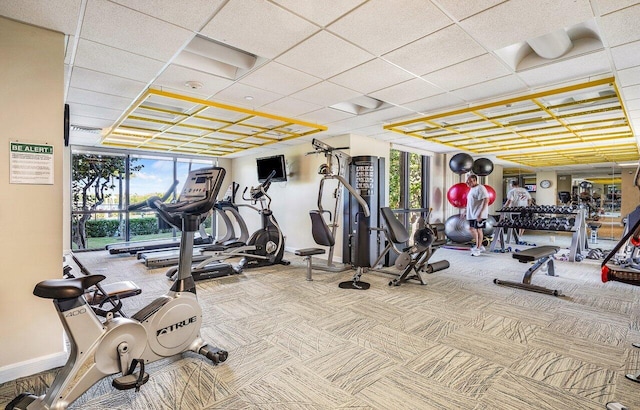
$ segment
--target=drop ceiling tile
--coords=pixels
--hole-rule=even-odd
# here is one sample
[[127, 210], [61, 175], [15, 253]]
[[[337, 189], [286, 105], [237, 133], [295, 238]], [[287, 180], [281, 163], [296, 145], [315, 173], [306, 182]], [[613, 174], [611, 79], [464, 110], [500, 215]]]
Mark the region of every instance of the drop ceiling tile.
[[617, 70], [620, 70], [633, 67], [640, 66], [640, 41], [635, 41], [635, 42], [611, 48], [611, 54], [613, 58], [614, 64]]
[[637, 84], [640, 84], [640, 66], [636, 66], [622, 70], [618, 70], [617, 72], [618, 86], [629, 86]]
[[[172, 64], [160, 74], [160, 76], [153, 82], [152, 87], [157, 88], [168, 88], [177, 93], [184, 94], [187, 90], [200, 98], [212, 96], [234, 83], [231, 80]], [[190, 89], [184, 84], [188, 81], [195, 81], [203, 84], [202, 88], [195, 90]]]
[[33, 0], [4, 0], [0, 2], [0, 16], [4, 16], [19, 21], [67, 34], [75, 34], [77, 28], [78, 18], [82, 1], [80, 0], [62, 0], [53, 2], [49, 1]]
[[316, 26], [272, 3], [262, 0], [229, 1], [216, 16], [201, 30], [201, 34], [213, 39], [256, 55], [270, 59], [274, 58], [320, 29]]
[[155, 77], [165, 64], [161, 61], [155, 60], [108, 46], [83, 39], [79, 40], [74, 66], [84, 68], [108, 74], [117, 75], [134, 80], [146, 82]]
[[477, 0], [471, 1], [449, 0], [438, 0], [438, 3], [444, 10], [447, 13], [457, 20], [462, 20], [470, 16], [492, 7], [498, 4], [505, 2], [507, 0]]
[[571, 1], [571, 6], [561, 6], [556, 0], [512, 0], [501, 4], [463, 20], [460, 24], [467, 32], [490, 51], [494, 51], [510, 45], [549, 33], [558, 29], [568, 27], [592, 19], [593, 15], [589, 0], [579, 0]]
[[431, 73], [423, 76], [424, 79], [446, 90], [454, 90], [494, 79], [509, 74], [509, 70], [500, 62], [490, 54], [486, 54]]
[[325, 81], [323, 82], [312, 86], [299, 92], [292, 94], [291, 97], [306, 101], [321, 106], [330, 106], [337, 103], [346, 101], [362, 95], [360, 93], [332, 83]]
[[445, 93], [426, 98], [409, 103], [404, 104], [403, 106], [416, 112], [424, 114], [428, 114], [445, 110], [443, 109], [464, 104], [466, 103], [459, 98], [449, 93]]
[[145, 83], [102, 73], [78, 67], [74, 67], [70, 85], [71, 87], [113, 95], [130, 98], [134, 98], [140, 94], [144, 89], [146, 85]]
[[[258, 109], [255, 107], [260, 107], [275, 101], [283, 97], [281, 94], [277, 94], [269, 91], [259, 89], [245, 84], [237, 83], [232, 85], [214, 95], [210, 100], [218, 102], [224, 102], [233, 105], [249, 107], [253, 110]], [[247, 96], [253, 97], [250, 100], [246, 99]]]
[[263, 106], [259, 108], [262, 111], [291, 118], [298, 117], [305, 113], [318, 110], [323, 107], [318, 105], [306, 102], [301, 100], [287, 97], [281, 99]]
[[205, 23], [209, 21], [225, 2], [224, 0], [190, 0], [187, 7], [185, 3], [173, 0], [147, 0], [143, 1], [135, 0], [110, 0], [113, 2], [138, 11], [161, 20], [166, 21], [192, 31], [199, 31]]
[[526, 85], [515, 75], [509, 75], [504, 77], [498, 78], [453, 91], [452, 94], [471, 103], [478, 100], [482, 100], [514, 93], [526, 91], [527, 89]]
[[329, 79], [329, 81], [360, 92], [366, 94], [403, 82], [415, 77], [403, 70], [381, 59], [377, 58], [340, 74]]
[[623, 96], [625, 100], [629, 100], [640, 99], [640, 85], [634, 85], [636, 86], [622, 87], [621, 91]]
[[316, 1], [284, 0], [273, 0], [274, 2], [291, 11], [323, 27], [334, 21], [338, 18], [364, 2], [366, 0], [324, 0], [320, 2]]
[[[71, 145], [81, 145], [90, 146], [99, 145], [100, 141], [101, 141], [101, 137], [100, 133], [93, 133], [85, 132], [71, 131], [69, 135], [70, 136], [69, 140]], [[95, 127], [98, 128], [103, 128], [101, 127]]]
[[113, 122], [119, 118], [123, 111], [124, 110], [116, 110], [102, 107], [98, 107], [85, 104], [69, 103], [69, 114], [73, 113], [78, 116], [83, 117], [88, 117], [109, 120]]
[[460, 62], [487, 53], [484, 49], [458, 26], [452, 25], [427, 36], [387, 54], [383, 58], [417, 75], [423, 75]]
[[372, 55], [341, 39], [325, 31], [321, 31], [309, 39], [285, 53], [276, 59], [276, 61], [283, 64], [297, 69], [319, 78], [326, 79], [372, 59]]
[[610, 47], [640, 40], [640, 31], [637, 24], [640, 19], [640, 4], [603, 16], [600, 20], [600, 25], [601, 31]]
[[368, 94], [372, 97], [387, 102], [398, 105], [435, 95], [442, 93], [444, 90], [437, 87], [421, 78], [417, 78]]
[[132, 99], [123, 98], [118, 96], [101, 93], [70, 87], [68, 93], [66, 101], [70, 103], [85, 104], [101, 107], [109, 108], [123, 111], [132, 103]]
[[640, 99], [634, 99], [636, 100], [632, 100], [626, 101], [626, 109], [631, 112], [638, 110], [640, 110]]
[[294, 93], [322, 81], [320, 78], [313, 76], [275, 62], [270, 62], [246, 76], [239, 82], [269, 91], [275, 92], [286, 95]]
[[190, 31], [130, 9], [107, 1], [88, 1], [81, 33], [81, 37], [90, 40], [141, 55], [160, 60], [167, 61], [195, 35]]
[[575, 80], [584, 77], [611, 72], [610, 64], [606, 54], [603, 50], [599, 52], [593, 53], [566, 60], [524, 71], [518, 73], [518, 75], [529, 87], [537, 87], [557, 83], [564, 81]]
[[599, 11], [601, 15], [605, 15], [610, 13], [621, 9], [627, 7], [637, 4], [637, 0], [596, 0], [595, 4], [596, 3], [598, 7]]
[[430, 1], [420, 0], [371, 0], [329, 26], [328, 30], [378, 56], [390, 51], [444, 27], [453, 22]]
[[356, 115], [351, 114], [341, 111], [329, 108], [324, 108], [311, 112], [305, 113], [304, 116], [297, 116], [296, 118], [306, 121], [315, 123], [325, 125], [348, 118], [354, 117]]

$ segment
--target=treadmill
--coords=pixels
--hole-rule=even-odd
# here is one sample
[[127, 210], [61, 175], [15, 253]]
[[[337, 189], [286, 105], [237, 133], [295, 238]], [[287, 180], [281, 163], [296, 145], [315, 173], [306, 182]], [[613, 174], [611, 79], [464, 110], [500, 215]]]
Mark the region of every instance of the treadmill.
[[[227, 190], [223, 199], [216, 202], [213, 208], [221, 218], [225, 226], [226, 231], [224, 236], [213, 242], [217, 250], [237, 247], [245, 245], [249, 238], [248, 230], [245, 222], [238, 210], [235, 199], [239, 186], [236, 182], [232, 182]], [[157, 268], [177, 265], [179, 258], [179, 250], [161, 250], [142, 251], [137, 253], [138, 259], [142, 260], [147, 268]], [[199, 263], [209, 258], [203, 253], [207, 246], [213, 243], [205, 243], [201, 244], [197, 244], [194, 248], [192, 257], [193, 263]], [[240, 236], [236, 237], [234, 226], [229, 214], [234, 218], [240, 230]]]
[[[119, 242], [105, 245], [105, 249], [111, 254], [124, 254], [128, 253], [132, 255], [142, 251], [158, 249], [179, 248], [180, 244], [180, 238], [166, 238], [153, 240], [139, 241]], [[194, 245], [205, 245], [213, 243], [213, 238], [205, 232], [204, 224], [201, 224], [199, 229], [194, 238]], [[175, 189], [179, 182], [177, 179], [160, 199], [163, 203], [173, 194]], [[128, 211], [133, 211], [148, 208], [146, 201], [135, 204], [128, 205]]]

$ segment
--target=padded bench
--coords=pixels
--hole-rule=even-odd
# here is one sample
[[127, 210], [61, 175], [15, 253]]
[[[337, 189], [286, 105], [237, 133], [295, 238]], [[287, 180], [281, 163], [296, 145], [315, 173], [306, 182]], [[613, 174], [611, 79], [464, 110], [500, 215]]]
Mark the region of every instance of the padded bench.
[[531, 280], [534, 273], [538, 270], [546, 266], [548, 276], [556, 276], [555, 271], [553, 255], [557, 253], [560, 248], [556, 246], [538, 246], [519, 252], [513, 253], [512, 257], [522, 263], [536, 262], [527, 271], [524, 275], [522, 282], [502, 281], [504, 280], [494, 279], [494, 283], [499, 285], [517, 288], [555, 296], [563, 296], [560, 290], [551, 289], [531, 284]]
[[315, 255], [325, 254], [325, 249], [319, 248], [305, 248], [299, 249], [294, 251], [294, 254], [298, 256], [302, 256], [307, 263], [307, 273], [306, 277], [307, 281], [312, 281], [312, 256]]

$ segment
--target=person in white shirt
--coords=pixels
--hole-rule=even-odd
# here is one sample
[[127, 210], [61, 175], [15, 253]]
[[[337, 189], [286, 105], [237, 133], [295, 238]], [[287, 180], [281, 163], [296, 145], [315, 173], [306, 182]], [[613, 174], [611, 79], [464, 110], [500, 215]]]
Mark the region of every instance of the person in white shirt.
[[[504, 206], [507, 207], [522, 207], [531, 206], [532, 198], [530, 194], [526, 189], [519, 186], [519, 182], [517, 180], [513, 180], [511, 183], [512, 188], [508, 191], [507, 196], [507, 200]], [[518, 234], [520, 240], [524, 232], [524, 228], [520, 228]]]
[[488, 209], [489, 195], [487, 189], [479, 183], [476, 175], [470, 175], [466, 182], [470, 189], [467, 195], [466, 219], [468, 220], [473, 240], [475, 240], [475, 245], [471, 249], [471, 256], [479, 256], [482, 252], [486, 250], [482, 244], [483, 238], [483, 232], [488, 214]]

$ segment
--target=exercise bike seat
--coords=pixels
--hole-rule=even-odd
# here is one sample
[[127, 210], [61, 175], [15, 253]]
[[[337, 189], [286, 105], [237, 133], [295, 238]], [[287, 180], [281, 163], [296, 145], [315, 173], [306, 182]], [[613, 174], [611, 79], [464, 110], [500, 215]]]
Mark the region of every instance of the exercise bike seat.
[[33, 293], [36, 296], [49, 299], [65, 299], [78, 297], [84, 294], [86, 289], [98, 283], [106, 278], [104, 275], [89, 275], [76, 278], [46, 280], [38, 283], [35, 287]]

